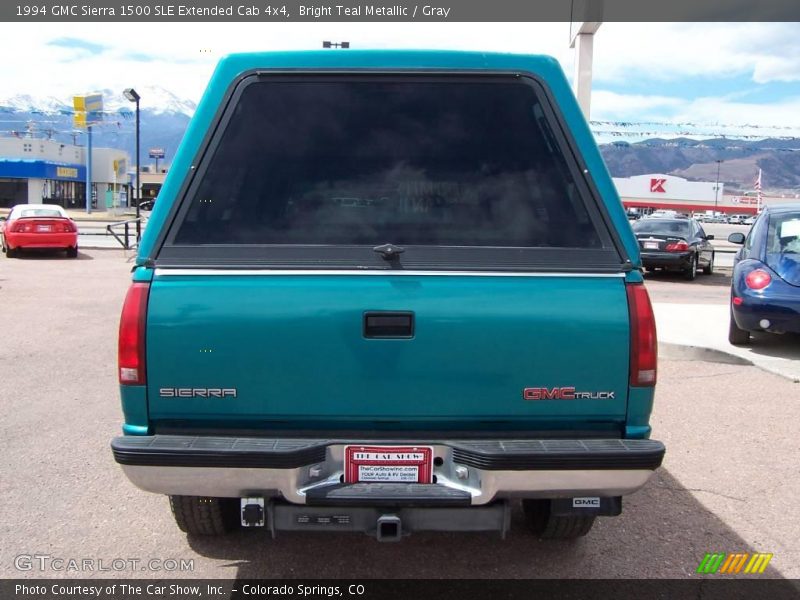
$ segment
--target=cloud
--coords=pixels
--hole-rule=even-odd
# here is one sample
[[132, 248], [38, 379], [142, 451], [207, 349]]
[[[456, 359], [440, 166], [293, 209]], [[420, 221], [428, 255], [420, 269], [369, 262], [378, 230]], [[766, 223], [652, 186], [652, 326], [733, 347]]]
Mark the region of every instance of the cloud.
[[690, 102], [674, 113], [673, 118], [678, 121], [694, 119], [700, 122], [713, 123], [734, 123], [744, 126], [758, 126], [779, 129], [793, 129], [796, 135], [800, 136], [800, 96], [769, 103], [754, 103], [730, 101], [724, 98], [708, 97], [699, 98]]
[[626, 94], [603, 90], [593, 90], [591, 104], [593, 118], [608, 120], [645, 120], [664, 114], [665, 109], [678, 109], [686, 105], [686, 101], [681, 98], [657, 95]]
[[800, 48], [798, 48], [794, 58], [772, 56], [764, 57], [758, 60], [754, 67], [753, 76], [753, 82], [760, 84], [774, 82], [796, 82], [800, 81], [800, 61], [795, 57], [800, 56]]
[[684, 136], [698, 138], [723, 137], [759, 139], [769, 137], [800, 137], [800, 95], [772, 102], [742, 102], [736, 94], [722, 97], [708, 96], [691, 99], [665, 96], [629, 95], [606, 91], [598, 91], [592, 98], [592, 114], [593, 128], [599, 140], [605, 142], [620, 139], [634, 140], [656, 137], [668, 138]]
[[656, 82], [678, 81], [690, 77], [704, 77], [725, 78], [746, 75], [754, 82], [760, 84], [776, 81], [800, 81], [800, 23], [603, 23], [595, 38], [594, 70], [596, 81], [623, 83], [632, 79], [643, 79]]
[[[27, 51], [16, 60], [0, 62], [0, 81], [4, 82], [4, 93], [67, 96], [86, 90], [157, 86], [171, 90], [181, 97], [198, 101], [217, 62], [223, 55], [234, 52], [319, 49], [324, 39], [350, 40], [353, 48], [415, 48], [480, 50], [554, 55], [568, 71], [572, 66], [572, 52], [568, 46], [569, 25], [565, 23], [288, 23], [152, 23], [146, 25], [148, 38], [159, 40], [158, 51], [142, 50], [141, 41], [145, 25], [134, 23], [107, 23], [100, 29], [94, 23], [72, 23], [69, 39], [62, 36], [63, 23], [19, 24], [0, 37], [0, 54], [18, 56], [14, 48], [25, 47]], [[66, 46], [82, 41], [104, 51], [94, 54], [76, 44], [70, 51], [83, 53], [78, 60], [64, 61]]]
[[[181, 97], [197, 102], [219, 58], [226, 53], [273, 50], [318, 49], [324, 39], [349, 40], [353, 48], [415, 48], [479, 50], [553, 55], [571, 76], [575, 51], [568, 48], [569, 23], [150, 23], [107, 23], [102, 26], [79, 22], [70, 24], [70, 36], [64, 36], [63, 23], [19, 23], [0, 36], [0, 54], [16, 58], [0, 62], [0, 76], [5, 94], [67, 97], [87, 90], [162, 87]], [[800, 93], [800, 52], [800, 23], [603, 23], [594, 40], [593, 119], [662, 121], [684, 119], [698, 122], [723, 118], [727, 121], [800, 124], [800, 111], [795, 103]], [[145, 26], [148, 38], [158, 40], [157, 51], [140, 45]], [[724, 97], [710, 97], [717, 81], [725, 83]]]

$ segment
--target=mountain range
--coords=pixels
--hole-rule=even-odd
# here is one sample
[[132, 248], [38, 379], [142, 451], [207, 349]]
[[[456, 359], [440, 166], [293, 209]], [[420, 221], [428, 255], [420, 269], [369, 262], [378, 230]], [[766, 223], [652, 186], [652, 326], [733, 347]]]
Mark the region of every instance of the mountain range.
[[[722, 181], [729, 191], [751, 191], [760, 167], [762, 171], [762, 185], [766, 192], [800, 194], [800, 138], [768, 138], [760, 140], [743, 140], [721, 137], [702, 140], [680, 137], [671, 139], [655, 138], [633, 143], [618, 141], [600, 145], [601, 152], [612, 176], [623, 177], [652, 173], [672, 174], [691, 180]], [[72, 124], [72, 98], [43, 97], [19, 94], [11, 96], [0, 96], [0, 135], [50, 137], [66, 142], [85, 144], [85, 133], [76, 133]], [[137, 89], [141, 97], [141, 164], [149, 164], [148, 149], [156, 147], [165, 149], [165, 165], [170, 163], [196, 107], [195, 103], [161, 87], [150, 86]], [[93, 141], [96, 146], [123, 148], [133, 156], [135, 143], [134, 105], [125, 99], [120, 91], [103, 90], [105, 122], [93, 128]]]
[[[0, 96], [0, 135], [48, 137], [61, 141], [86, 145], [86, 132], [74, 129], [72, 98], [41, 97], [20, 94], [11, 96]], [[142, 165], [150, 163], [148, 148], [163, 148], [166, 155], [166, 165], [170, 162], [176, 151], [196, 106], [193, 101], [184, 99], [161, 87], [149, 86], [136, 89], [140, 96], [140, 140]], [[93, 127], [93, 144], [98, 147], [111, 147], [124, 149], [133, 156], [135, 149], [135, 105], [127, 100], [120, 91], [100, 90], [104, 101], [103, 122]]]
[[762, 171], [762, 186], [765, 192], [800, 194], [800, 138], [789, 138], [754, 140], [740, 140], [728, 138], [718, 138], [698, 140], [684, 138], [666, 139], [656, 138], [635, 143], [617, 142], [600, 145], [601, 153], [612, 175], [616, 177], [624, 177], [652, 173], [670, 174], [696, 181], [719, 181], [724, 183], [727, 191], [752, 191], [760, 168]]

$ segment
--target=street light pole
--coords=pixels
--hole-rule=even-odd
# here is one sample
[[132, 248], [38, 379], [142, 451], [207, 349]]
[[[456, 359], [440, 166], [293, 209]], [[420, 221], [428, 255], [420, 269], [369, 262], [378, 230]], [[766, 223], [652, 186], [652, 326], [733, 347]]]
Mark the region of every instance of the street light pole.
[[720, 170], [720, 166], [723, 161], [719, 159], [715, 161], [717, 164], [717, 168], [715, 188], [715, 207], [714, 212], [716, 216], [718, 206], [719, 184]]
[[92, 181], [92, 153], [93, 149], [92, 140], [92, 125], [87, 125], [87, 149], [86, 172], [86, 190], [85, 194], [86, 200], [86, 213], [91, 215], [92, 209], [92, 200], [93, 196]]
[[140, 203], [141, 186], [140, 188], [140, 95], [132, 88], [126, 88], [123, 93], [128, 100], [135, 103], [136, 107], [135, 111], [135, 131], [136, 175], [135, 180], [136, 192], [135, 196], [136, 208], [136, 240], [138, 246], [141, 236]]

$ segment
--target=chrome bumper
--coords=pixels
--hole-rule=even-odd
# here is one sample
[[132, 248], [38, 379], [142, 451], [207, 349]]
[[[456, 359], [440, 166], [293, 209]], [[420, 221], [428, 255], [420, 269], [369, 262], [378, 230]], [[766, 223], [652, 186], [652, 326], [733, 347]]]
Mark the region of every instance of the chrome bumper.
[[[435, 460], [434, 473], [436, 486], [449, 490], [472, 506], [487, 504], [499, 499], [514, 498], [597, 496], [606, 497], [627, 495], [641, 488], [660, 464], [664, 453], [664, 444], [650, 440], [591, 440], [415, 441], [333, 440], [265, 440], [258, 438], [218, 438], [183, 436], [130, 436], [115, 439], [112, 443], [115, 458], [133, 484], [146, 491], [163, 494], [220, 497], [278, 497], [296, 504], [318, 503], [324, 490], [341, 487], [345, 446], [353, 443], [375, 445], [424, 445], [433, 447]], [[370, 503], [365, 495], [362, 504]]]

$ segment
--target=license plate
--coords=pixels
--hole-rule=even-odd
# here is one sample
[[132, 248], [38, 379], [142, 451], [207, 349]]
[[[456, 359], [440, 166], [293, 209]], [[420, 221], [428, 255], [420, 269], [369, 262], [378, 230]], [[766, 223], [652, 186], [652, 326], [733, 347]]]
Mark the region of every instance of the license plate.
[[37, 231], [40, 232], [50, 232], [51, 230], [51, 226], [49, 225], [41, 225], [37, 226]]
[[364, 482], [393, 482], [416, 483], [432, 483], [433, 448], [425, 446], [370, 446], [352, 445], [345, 447], [345, 482], [349, 483]]
[[658, 242], [644, 242], [643, 245], [644, 249], [657, 249], [660, 247], [659, 246]]

